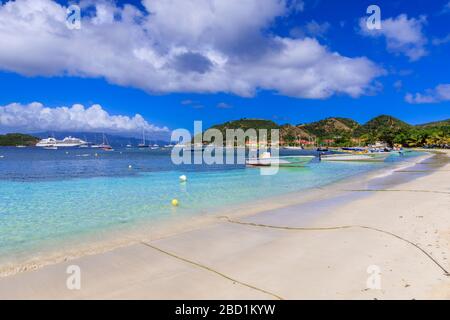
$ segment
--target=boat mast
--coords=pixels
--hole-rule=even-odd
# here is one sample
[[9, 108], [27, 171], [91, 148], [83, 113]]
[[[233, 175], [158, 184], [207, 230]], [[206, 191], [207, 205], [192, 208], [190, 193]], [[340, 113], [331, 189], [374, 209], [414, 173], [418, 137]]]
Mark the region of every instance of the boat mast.
[[109, 145], [108, 141], [105, 134], [106, 133], [102, 133], [103, 137], [103, 143], [101, 144], [105, 145]]

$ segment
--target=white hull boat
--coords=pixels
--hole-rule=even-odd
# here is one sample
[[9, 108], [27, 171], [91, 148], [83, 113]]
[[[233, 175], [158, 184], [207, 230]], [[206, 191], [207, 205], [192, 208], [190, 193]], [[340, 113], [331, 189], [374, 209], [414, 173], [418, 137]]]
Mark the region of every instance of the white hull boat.
[[303, 150], [303, 147], [299, 146], [284, 146], [283, 149], [290, 150]]
[[382, 162], [391, 154], [389, 153], [369, 153], [365, 154], [341, 154], [323, 155], [320, 157], [321, 161], [353, 161], [378, 162]]
[[82, 145], [86, 145], [88, 143], [80, 139], [71, 137], [69, 137], [71, 136], [67, 137], [62, 140], [58, 140], [52, 137], [45, 139], [40, 140], [36, 145], [36, 147], [44, 147], [44, 148], [57, 146], [55, 147], [78, 147]]
[[283, 156], [279, 157], [270, 157], [250, 158], [246, 160], [246, 165], [251, 166], [268, 166], [291, 167], [300, 167], [304, 166], [313, 160], [316, 156]]

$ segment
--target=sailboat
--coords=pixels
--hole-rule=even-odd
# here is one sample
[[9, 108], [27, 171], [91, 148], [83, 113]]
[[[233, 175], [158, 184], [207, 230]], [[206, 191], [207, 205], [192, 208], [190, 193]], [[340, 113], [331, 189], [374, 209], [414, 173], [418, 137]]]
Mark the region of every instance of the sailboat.
[[103, 136], [103, 140], [102, 144], [94, 146], [91, 147], [99, 148], [105, 151], [114, 151], [114, 149], [110, 146], [104, 133], [101, 135]]
[[85, 138], [84, 142], [86, 143], [79, 145], [79, 148], [88, 148], [90, 143], [88, 141], [86, 135], [84, 135], [84, 140]]
[[22, 135], [21, 140], [22, 144], [16, 145], [17, 148], [26, 148], [26, 145], [24, 145], [23, 140], [24, 140]]
[[145, 137], [145, 129], [143, 129], [143, 138], [142, 143], [138, 144], [138, 148], [149, 148], [149, 145], [146, 144]]
[[101, 145], [103, 144], [98, 144], [97, 133], [95, 136], [95, 144], [93, 144], [92, 143], [91, 148], [101, 148]]

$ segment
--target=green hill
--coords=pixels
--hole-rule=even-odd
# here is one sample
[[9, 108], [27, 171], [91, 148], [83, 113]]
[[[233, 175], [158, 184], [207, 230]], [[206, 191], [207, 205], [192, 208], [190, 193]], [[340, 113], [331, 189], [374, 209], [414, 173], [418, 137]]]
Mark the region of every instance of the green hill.
[[360, 127], [360, 124], [353, 120], [352, 119], [335, 117], [331, 117], [326, 119], [299, 126], [311, 134], [323, 138], [332, 138], [343, 135], [351, 134]]
[[226, 137], [226, 129], [241, 129], [245, 131], [249, 129], [255, 129], [259, 140], [259, 129], [266, 129], [269, 136], [268, 139], [270, 142], [270, 129], [280, 129], [280, 143], [287, 145], [294, 145], [298, 144], [298, 140], [307, 140], [313, 137], [310, 133], [305, 130], [305, 129], [298, 126], [294, 126], [289, 124], [279, 125], [274, 122], [269, 120], [257, 119], [247, 119], [243, 119], [226, 122], [222, 124], [215, 125], [211, 128], [217, 129], [221, 131], [224, 137]]
[[226, 130], [227, 129], [243, 129], [244, 131], [248, 129], [278, 129], [281, 127], [274, 122], [269, 120], [257, 119], [249, 119], [243, 118], [243, 119], [232, 121], [226, 122], [222, 124], [216, 125], [211, 127], [220, 130], [224, 135]]
[[398, 119], [388, 115], [381, 115], [372, 119], [363, 125], [355, 131], [355, 135], [361, 139], [366, 143], [373, 143], [377, 141], [382, 141], [392, 145], [395, 143], [400, 143], [398, 137], [399, 137], [408, 133], [408, 131], [412, 129], [412, 126]]
[[415, 127], [423, 127], [421, 128], [430, 127], [441, 127], [450, 126], [450, 119], [446, 119], [448, 120], [438, 121], [432, 122], [418, 125]]
[[397, 131], [411, 128], [411, 125], [398, 119], [388, 115], [381, 115], [372, 119], [363, 125], [361, 127], [361, 132], [363, 133], [381, 131], [386, 130], [390, 130]]
[[[259, 129], [268, 129], [268, 141], [271, 142], [270, 131], [272, 129], [280, 129], [280, 126], [274, 122], [269, 120], [257, 119], [249, 119], [243, 118], [243, 119], [232, 121], [225, 122], [225, 123], [213, 126], [212, 128], [217, 129], [221, 132], [225, 140], [226, 134], [227, 129], [241, 129], [245, 132], [249, 129], [255, 129], [259, 141]], [[246, 137], [246, 141], [249, 141], [248, 137]], [[235, 141], [235, 145], [239, 142]]]
[[308, 140], [315, 138], [303, 128], [298, 126], [293, 126], [289, 124], [286, 124], [280, 127], [280, 143], [284, 144], [285, 145], [297, 145], [299, 140]]
[[362, 125], [355, 121], [347, 118], [333, 117], [310, 123], [294, 126], [289, 124], [279, 125], [272, 121], [259, 119], [242, 119], [213, 126], [213, 128], [219, 129], [225, 137], [226, 129], [243, 129], [244, 131], [248, 129], [280, 129], [280, 140], [283, 145], [294, 145], [299, 143], [299, 140], [315, 141], [319, 144], [323, 144], [333, 146], [350, 146], [370, 144], [379, 141], [388, 143], [389, 145], [398, 144], [411, 147], [430, 145], [446, 145], [450, 144], [450, 120], [440, 121], [414, 126], [388, 115], [380, 115], [370, 120], [366, 123]]
[[33, 136], [24, 134], [16, 133], [11, 133], [4, 135], [0, 135], [0, 146], [15, 146], [19, 145], [34, 146], [39, 140], [39, 139]]

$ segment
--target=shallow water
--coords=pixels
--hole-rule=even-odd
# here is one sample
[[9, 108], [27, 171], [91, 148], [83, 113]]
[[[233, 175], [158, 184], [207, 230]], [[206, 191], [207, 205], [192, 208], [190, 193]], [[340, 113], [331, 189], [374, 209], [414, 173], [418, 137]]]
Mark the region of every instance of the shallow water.
[[[12, 148], [0, 148], [0, 194], [0, 259], [6, 261], [12, 257], [32, 255], [67, 242], [77, 241], [84, 236], [95, 235], [138, 225], [152, 224], [170, 219], [212, 213], [228, 206], [326, 185], [347, 178], [392, 165], [401, 161], [407, 161], [419, 153], [409, 153], [405, 156], [392, 156], [384, 163], [339, 163], [314, 161], [304, 168], [280, 169], [278, 174], [271, 176], [262, 176], [259, 169], [245, 167], [241, 165], [214, 166], [202, 165], [191, 165], [177, 166], [172, 163], [169, 150], [117, 150], [112, 152], [90, 149], [45, 150], [33, 148], [22, 149]], [[188, 176], [187, 183], [180, 183], [178, 178], [182, 173]], [[181, 205], [175, 209], [170, 203], [176, 197]], [[291, 151], [288, 154], [316, 154], [315, 152]]]

